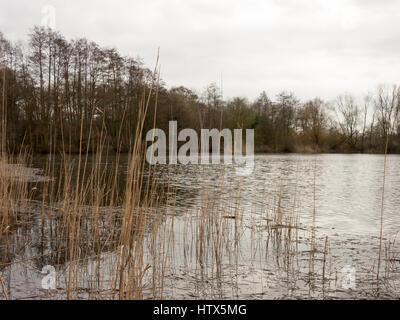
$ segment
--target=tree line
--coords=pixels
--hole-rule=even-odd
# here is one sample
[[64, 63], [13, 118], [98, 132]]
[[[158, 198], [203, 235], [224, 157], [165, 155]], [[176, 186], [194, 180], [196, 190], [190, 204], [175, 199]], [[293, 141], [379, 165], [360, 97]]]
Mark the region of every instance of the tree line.
[[255, 129], [255, 152], [346, 152], [383, 153], [387, 144], [388, 153], [400, 153], [399, 133], [400, 87], [396, 85], [382, 85], [359, 100], [347, 92], [333, 101], [324, 101], [318, 98], [302, 102], [292, 92], [283, 91], [272, 99], [263, 91], [254, 102], [239, 96], [224, 101], [220, 88], [214, 83], [209, 84], [201, 93], [182, 86], [169, 88], [162, 80], [157, 81], [157, 90], [150, 90], [156, 74], [144, 66], [142, 60], [123, 56], [114, 48], [104, 48], [92, 41], [85, 39], [66, 40], [59, 32], [43, 27], [35, 27], [30, 31], [28, 44], [12, 43], [0, 32], [0, 56], [2, 104], [1, 123], [2, 147], [9, 152], [18, 152], [22, 145], [27, 146], [31, 151], [44, 153], [55, 151], [77, 152], [82, 147], [90, 151], [96, 150], [97, 141], [104, 140], [108, 147], [121, 152], [129, 151], [135, 138], [135, 128], [140, 115], [140, 104], [144, 98], [149, 99], [149, 107], [142, 130], [150, 130], [155, 124], [157, 128], [168, 130], [168, 120], [178, 121], [178, 129], [191, 128], [199, 132], [201, 128]]

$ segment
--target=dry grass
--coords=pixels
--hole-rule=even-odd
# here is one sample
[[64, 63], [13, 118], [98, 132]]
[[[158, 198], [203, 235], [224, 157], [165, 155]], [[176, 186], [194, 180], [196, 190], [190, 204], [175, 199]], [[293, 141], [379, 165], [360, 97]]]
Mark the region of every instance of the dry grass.
[[[42, 183], [40, 211], [40, 235], [43, 240], [43, 252], [42, 258], [46, 256], [48, 261], [56, 262], [58, 269], [64, 276], [63, 281], [66, 299], [78, 299], [84, 282], [90, 283], [90, 290], [85, 289], [88, 297], [95, 297], [127, 299], [143, 299], [142, 288], [144, 275], [149, 272], [150, 267], [144, 263], [144, 238], [151, 225], [155, 239], [161, 231], [157, 230], [163, 226], [166, 234], [164, 219], [154, 216], [159, 214], [157, 209], [164, 196], [157, 194], [157, 183], [151, 177], [145, 181], [145, 164], [143, 139], [142, 135], [145, 118], [150, 105], [150, 97], [159, 85], [154, 77], [150, 88], [144, 88], [143, 97], [139, 110], [134, 142], [129, 155], [129, 165], [124, 194], [120, 194], [118, 187], [120, 179], [118, 175], [120, 154], [112, 155], [107, 148], [104, 131], [99, 133], [101, 138], [93, 162], [89, 163], [89, 147], [93, 135], [91, 122], [88, 137], [83, 137], [83, 114], [81, 124], [81, 143], [77, 159], [67, 154], [68, 148], [64, 146], [60, 168], [56, 169], [56, 153], [49, 154], [44, 175], [55, 178]], [[0, 263], [2, 267], [18, 262], [13, 261], [16, 256], [11, 247], [10, 242], [14, 230], [26, 225], [33, 204], [32, 195], [28, 181], [13, 163], [29, 164], [26, 153], [15, 159], [9, 159], [3, 152], [0, 167], [0, 242], [5, 253]], [[158, 275], [153, 277], [154, 287], [154, 297], [162, 297], [163, 288], [162, 277], [165, 262], [168, 251], [168, 247], [154, 253], [153, 263]], [[89, 275], [82, 272], [83, 266], [89, 262], [99, 266], [104, 254], [114, 254], [112, 269], [108, 275], [101, 274], [100, 269]], [[104, 169], [104, 164], [112, 160], [116, 171], [110, 172]], [[85, 151], [81, 144], [84, 138], [88, 138], [88, 147]], [[0, 278], [4, 294], [7, 295], [3, 280]], [[153, 74], [157, 74], [158, 60]]]
[[[253, 275], [243, 278], [243, 256], [256, 267], [254, 277], [258, 283], [254, 288], [269, 286], [270, 280], [262, 270], [271, 270], [271, 261], [278, 268], [273, 277], [293, 291], [303, 281], [309, 288], [310, 296], [321, 289], [321, 299], [329, 290], [337, 269], [330, 259], [330, 244], [327, 237], [319, 238], [316, 229], [315, 208], [313, 212], [313, 225], [309, 228], [300, 225], [298, 207], [295, 190], [292, 208], [282, 207], [282, 194], [278, 196], [270, 207], [254, 208], [245, 215], [239, 192], [227, 192], [223, 167], [218, 183], [200, 191], [202, 200], [183, 214], [177, 205], [177, 194], [169, 181], [161, 189], [155, 175], [148, 174], [153, 167], [147, 168], [141, 155], [143, 146], [137, 145], [130, 154], [125, 185], [121, 194], [118, 187], [121, 182], [117, 170], [105, 170], [104, 165], [112, 160], [117, 168], [120, 155], [112, 155], [103, 150], [89, 159], [85, 153], [76, 157], [64, 155], [59, 170], [53, 156], [49, 156], [45, 175], [51, 177], [58, 171], [58, 177], [41, 182], [41, 201], [33, 200], [30, 184], [24, 179], [18, 179], [18, 167], [3, 163], [2, 171], [5, 178], [0, 183], [2, 211], [0, 248], [3, 252], [0, 270], [12, 264], [22, 264], [39, 258], [43, 264], [55, 265], [57, 272], [57, 290], [46, 292], [48, 298], [87, 299], [158, 299], [170, 298], [182, 292], [182, 282], [186, 283], [186, 296], [194, 298], [214, 297], [219, 298], [243, 297], [243, 281], [248, 281]], [[39, 255], [20, 259], [19, 250], [28, 244], [29, 238], [21, 229], [30, 230], [34, 224], [32, 220], [39, 221], [38, 227], [32, 230], [38, 234], [42, 247]], [[389, 243], [386, 249], [386, 260], [385, 279], [389, 279], [396, 259], [394, 243]], [[8, 278], [0, 273], [0, 283], [4, 297], [9, 297]], [[28, 161], [27, 156], [20, 156], [23, 160], [13, 159], [14, 163]], [[174, 173], [171, 167], [167, 175], [171, 178]], [[12, 173], [4, 169], [13, 168]]]
[[[324, 297], [327, 283], [332, 280], [335, 270], [330, 262], [330, 244], [325, 236], [319, 244], [316, 229], [317, 208], [315, 199], [316, 177], [316, 165], [314, 169], [314, 202], [311, 228], [300, 226], [296, 187], [291, 208], [282, 209], [282, 193], [270, 207], [253, 208], [245, 217], [240, 193], [231, 190], [226, 194], [225, 167], [221, 169], [219, 182], [201, 191], [201, 201], [183, 214], [177, 208], [177, 193], [168, 180], [162, 187], [157, 179], [157, 167], [147, 166], [144, 157], [143, 129], [146, 116], [150, 107], [150, 96], [158, 87], [158, 80], [154, 77], [150, 88], [144, 90], [132, 147], [129, 154], [126, 181], [122, 182], [119, 174], [121, 154], [108, 152], [104, 131], [95, 134], [102, 137], [93, 156], [81, 147], [77, 157], [69, 155], [67, 145], [61, 155], [61, 163], [57, 162], [58, 155], [54, 152], [48, 155], [44, 177], [51, 177], [40, 182], [40, 201], [35, 200], [36, 189], [20, 168], [29, 167], [30, 158], [25, 151], [13, 158], [3, 154], [0, 165], [0, 271], [8, 266], [40, 260], [43, 265], [55, 265], [57, 273], [57, 290], [46, 292], [48, 298], [87, 299], [159, 299], [174, 297], [174, 280], [194, 284], [194, 289], [186, 285], [185, 297], [241, 297], [243, 256], [257, 266], [257, 285], [264, 289], [265, 269], [271, 274], [270, 261], [274, 262], [278, 271], [274, 275], [291, 290], [300, 282], [306, 283], [310, 291], [319, 290], [319, 282]], [[23, 257], [20, 253], [29, 245], [31, 232], [40, 239], [39, 255]], [[393, 248], [394, 243], [389, 243], [386, 252], [385, 280], [390, 277], [391, 267], [396, 259]], [[9, 296], [8, 279], [0, 273], [1, 290], [5, 299]], [[378, 278], [381, 258], [382, 233], [379, 250]], [[93, 136], [92, 124], [89, 130], [88, 147]], [[169, 180], [174, 173], [171, 166], [167, 175]], [[81, 142], [83, 139], [83, 117], [81, 123]], [[106, 169], [111, 162], [113, 170]], [[118, 187], [124, 182], [123, 191]]]

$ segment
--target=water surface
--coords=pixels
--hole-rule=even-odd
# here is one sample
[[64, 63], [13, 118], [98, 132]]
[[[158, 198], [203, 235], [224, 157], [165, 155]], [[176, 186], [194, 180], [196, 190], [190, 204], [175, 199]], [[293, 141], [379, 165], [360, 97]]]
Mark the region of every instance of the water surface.
[[[381, 211], [383, 207], [383, 226], [384, 248], [390, 243], [392, 247], [382, 255], [382, 269], [386, 279], [379, 292], [380, 297], [397, 298], [400, 294], [400, 267], [398, 254], [400, 250], [395, 242], [400, 225], [398, 214], [400, 187], [400, 155], [387, 155], [385, 189], [383, 194], [384, 164], [384, 155], [325, 154], [315, 155], [289, 154], [256, 154], [254, 170], [249, 176], [238, 176], [233, 166], [213, 165], [202, 166], [192, 165], [159, 166], [156, 176], [162, 188], [176, 192], [175, 214], [171, 247], [165, 281], [165, 298], [240, 299], [303, 298], [347, 298], [354, 299], [377, 297], [375, 281], [378, 251]], [[16, 254], [12, 261], [35, 257], [27, 263], [12, 264], [5, 271], [9, 276], [7, 280], [11, 298], [43, 298], [43, 293], [37, 293], [42, 278], [41, 269], [46, 264], [54, 265], [57, 261], [43, 255], [54, 250], [50, 233], [41, 229], [42, 203], [36, 202], [31, 212], [37, 211], [37, 217], [23, 243], [14, 243]], [[197, 223], [204, 206], [208, 212], [223, 213], [222, 225], [206, 224], [209, 233], [205, 235], [204, 252], [199, 258], [197, 244], [202, 238]], [[357, 287], [353, 290], [343, 290], [339, 279], [342, 268], [350, 265], [356, 269]], [[120, 160], [118, 170], [120, 194], [123, 194], [129, 158], [124, 154]], [[115, 262], [115, 252], [107, 251], [94, 260], [95, 264], [101, 261], [102, 268], [111, 269]], [[92, 261], [82, 262], [83, 279], [92, 277]], [[106, 172], [114, 172], [115, 161], [112, 157], [100, 163]], [[45, 169], [47, 157], [39, 156], [34, 159], [33, 167]], [[296, 221], [289, 240], [286, 216]], [[32, 182], [36, 189], [35, 196], [40, 201], [41, 180]], [[62, 163], [60, 158], [55, 161], [54, 180], [58, 177], [57, 167]], [[62, 280], [65, 267], [61, 265], [58, 269]], [[151, 279], [148, 279], [148, 294], [151, 299]], [[87, 173], [94, 161], [90, 155]], [[311, 235], [315, 236], [314, 250], [310, 239]], [[220, 240], [216, 235], [222, 231], [224, 235]], [[151, 265], [151, 252], [147, 252], [148, 258]], [[77, 156], [72, 156], [69, 161], [77, 160]], [[89, 284], [81, 283], [83, 290]], [[64, 295], [61, 287], [59, 297]], [[106, 206], [101, 211], [108, 212]], [[153, 241], [149, 238], [149, 248]], [[83, 293], [82, 298], [89, 297]]]

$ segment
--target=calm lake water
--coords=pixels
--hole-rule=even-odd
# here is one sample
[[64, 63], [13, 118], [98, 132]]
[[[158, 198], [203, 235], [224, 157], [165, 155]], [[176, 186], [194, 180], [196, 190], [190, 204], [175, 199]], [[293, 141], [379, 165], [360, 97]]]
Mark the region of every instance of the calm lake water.
[[[257, 214], [257, 210], [250, 210], [255, 207], [267, 209], [279, 201], [283, 214], [292, 211], [294, 206], [299, 213], [301, 222], [310, 224], [312, 220], [314, 205], [316, 209], [316, 226], [329, 233], [345, 233], [363, 235], [379, 234], [380, 217], [382, 204], [382, 191], [384, 172], [384, 155], [336, 154], [307, 155], [291, 154], [260, 154], [255, 156], [255, 163], [254, 172], [246, 177], [238, 176], [232, 168], [221, 168], [221, 166], [201, 166], [179, 165], [174, 168], [170, 183], [180, 191], [179, 205], [184, 207], [198, 202], [204, 195], [201, 190], [210, 190], [211, 195], [214, 187], [220, 184], [223, 178], [227, 196], [239, 197], [241, 204], [248, 208], [250, 213]], [[388, 155], [387, 160], [386, 179], [384, 197], [384, 233], [393, 235], [400, 230], [400, 173], [400, 155]]]
[[[375, 297], [376, 262], [379, 244], [379, 234], [384, 172], [384, 155], [321, 154], [317, 155], [285, 154], [257, 154], [255, 158], [254, 172], [247, 176], [238, 176], [234, 167], [218, 165], [188, 165], [160, 166], [157, 176], [161, 185], [176, 191], [176, 215], [173, 227], [174, 234], [169, 267], [166, 273], [164, 298], [189, 298], [267, 299], [347, 298], [354, 299]], [[199, 264], [196, 246], [200, 235], [196, 223], [198, 208], [214, 202], [223, 207], [228, 234], [235, 227], [237, 219], [230, 219], [235, 209], [240, 207], [240, 217], [239, 240], [229, 235], [224, 243], [222, 254], [218, 259], [220, 267], [216, 277], [215, 248], [211, 242], [205, 253], [205, 260]], [[383, 213], [383, 234], [385, 243], [395, 238], [400, 228], [399, 208], [400, 202], [400, 156], [388, 155], [387, 160]], [[37, 292], [38, 284], [43, 277], [40, 271], [44, 264], [55, 264], [55, 261], [35, 260], [35, 266], [21, 264], [11, 265], [9, 269], [9, 285], [12, 298], [41, 297]], [[392, 245], [390, 259], [385, 260], [385, 274], [389, 275], [388, 282], [380, 292], [380, 297], [392, 298], [400, 296], [400, 269], [399, 248]], [[283, 234], [288, 229], [267, 229], [268, 219], [278, 216], [297, 216], [300, 228], [294, 230], [298, 237], [289, 241], [290, 248], [280, 247], [277, 235]], [[39, 201], [37, 226], [33, 225], [31, 243], [14, 261], [43, 254], [42, 240], [40, 236], [40, 205]], [[357, 276], [357, 287], [353, 290], [343, 290], [338, 279], [342, 268], [349, 265], [355, 268]], [[119, 163], [120, 188], [122, 193], [127, 171], [128, 157], [123, 155]], [[310, 239], [312, 222], [315, 208], [316, 251], [310, 251]], [[101, 257], [103, 266], [112, 266], [116, 252], [106, 252]], [[36, 168], [45, 168], [46, 156], [37, 156], [31, 165]], [[112, 160], [101, 163], [105, 170], [114, 170], [114, 164]], [[329, 238], [328, 253], [325, 266], [324, 244]], [[40, 181], [34, 184], [38, 187], [37, 197], [40, 201]], [[62, 276], [64, 267], [60, 266], [59, 272]], [[320, 281], [324, 271], [326, 281]], [[314, 269], [310, 274], [310, 260]], [[61, 159], [56, 159], [56, 166], [61, 163]]]
[[[291, 154], [256, 154], [253, 174], [246, 176], [236, 175], [234, 168], [217, 165], [190, 165], [160, 166], [160, 182], [177, 190], [177, 206], [183, 210], [198, 204], [206, 197], [212, 197], [216, 188], [223, 184], [223, 188], [218, 188], [227, 198], [232, 197], [252, 214], [257, 214], [256, 208], [263, 210], [279, 205], [283, 214], [293, 212], [294, 207], [299, 214], [300, 222], [311, 225], [314, 206], [316, 210], [316, 226], [329, 233], [347, 233], [356, 235], [379, 234], [380, 217], [382, 205], [382, 192], [384, 172], [384, 155], [343, 154], [323, 154], [313, 155]], [[387, 162], [383, 212], [384, 216], [384, 234], [395, 235], [400, 229], [400, 173], [400, 155], [387, 155]], [[124, 187], [124, 178], [126, 175], [128, 158], [123, 154], [120, 160], [121, 192]], [[44, 168], [47, 158], [40, 156], [35, 159], [33, 165]], [[114, 170], [113, 161], [103, 163], [105, 169]]]

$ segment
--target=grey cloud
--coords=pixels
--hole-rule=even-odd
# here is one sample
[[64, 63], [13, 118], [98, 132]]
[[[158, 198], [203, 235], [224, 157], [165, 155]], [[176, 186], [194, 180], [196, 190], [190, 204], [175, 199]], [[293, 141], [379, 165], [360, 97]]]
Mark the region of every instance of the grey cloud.
[[140, 55], [149, 67], [153, 64], [158, 46], [161, 46], [161, 60], [164, 80], [170, 85], [182, 84], [200, 90], [211, 81], [219, 81], [222, 72], [224, 79], [224, 91], [227, 96], [243, 95], [253, 98], [263, 89], [272, 95], [283, 89], [294, 91], [303, 99], [319, 96], [329, 99], [345, 91], [352, 91], [357, 94], [370, 90], [381, 81], [392, 82], [397, 80], [396, 70], [400, 63], [399, 21], [400, 3], [395, 0], [339, 0], [335, 1], [317, 0], [222, 1], [200, 0], [110, 1], [96, 0], [82, 1], [72, 0], [67, 2], [58, 0], [36, 1], [21, 0], [17, 2], [3, 2], [0, 6], [0, 29], [8, 38], [24, 40], [30, 28], [41, 21], [41, 7], [46, 4], [53, 4], [57, 11], [57, 27], [67, 38], [86, 37], [107, 46], [117, 47], [123, 54]]

